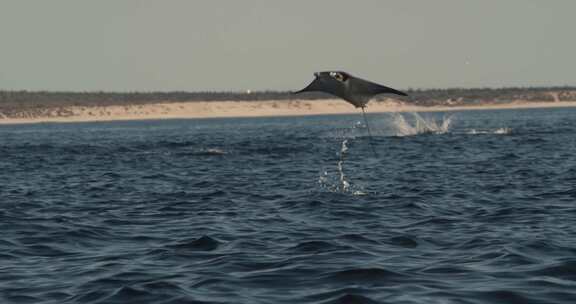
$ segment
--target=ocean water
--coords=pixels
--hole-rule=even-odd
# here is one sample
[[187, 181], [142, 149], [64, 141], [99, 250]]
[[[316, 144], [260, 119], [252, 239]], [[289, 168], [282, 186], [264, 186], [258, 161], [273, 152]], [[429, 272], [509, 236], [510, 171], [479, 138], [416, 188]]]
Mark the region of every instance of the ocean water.
[[374, 139], [369, 139], [361, 115], [50, 124], [0, 126], [0, 303], [576, 303], [576, 108], [409, 114], [368, 114]]

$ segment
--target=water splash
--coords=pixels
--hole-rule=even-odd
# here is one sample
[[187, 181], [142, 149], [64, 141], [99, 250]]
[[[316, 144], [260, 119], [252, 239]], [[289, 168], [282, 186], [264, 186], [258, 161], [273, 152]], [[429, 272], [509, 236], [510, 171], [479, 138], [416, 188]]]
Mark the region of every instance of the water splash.
[[327, 171], [324, 171], [320, 176], [318, 182], [322, 188], [332, 192], [347, 193], [354, 195], [365, 195], [366, 193], [350, 182], [347, 177], [344, 171], [344, 165], [349, 148], [348, 145], [348, 139], [344, 139], [342, 142], [341, 147], [339, 154], [339, 159], [337, 163], [337, 172], [334, 176]]
[[346, 179], [343, 168], [343, 163], [346, 155], [348, 151], [348, 147], [347, 145], [348, 141], [346, 138], [342, 143], [342, 145], [340, 153], [340, 160], [339, 160], [337, 165], [339, 173], [340, 187], [342, 192], [348, 192], [350, 188], [350, 184]]
[[453, 119], [453, 115], [446, 115], [439, 121], [431, 117], [423, 117], [419, 114], [413, 111], [411, 119], [407, 119], [403, 113], [395, 113], [393, 114], [391, 123], [396, 136], [409, 136], [421, 134], [443, 134], [449, 132]]

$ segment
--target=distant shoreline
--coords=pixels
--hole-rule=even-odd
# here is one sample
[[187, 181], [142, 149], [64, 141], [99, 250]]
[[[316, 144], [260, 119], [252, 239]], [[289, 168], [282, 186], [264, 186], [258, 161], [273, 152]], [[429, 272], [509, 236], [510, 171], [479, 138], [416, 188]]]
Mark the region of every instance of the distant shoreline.
[[[335, 99], [320, 99], [316, 100], [290, 100], [242, 101], [204, 101], [159, 103], [124, 105], [86, 106], [68, 106], [45, 109], [39, 115], [17, 118], [10, 117], [0, 114], [0, 124], [19, 124], [61, 122], [86, 122], [109, 121], [138, 120], [184, 119], [255, 117], [295, 116], [342, 114], [348, 114], [359, 113], [360, 111], [344, 101]], [[384, 101], [371, 102], [366, 110], [370, 113], [454, 111], [540, 108], [576, 107], [576, 101], [531, 101], [517, 100], [506, 103], [476, 103], [472, 105], [447, 105], [425, 106], [412, 105], [389, 99]]]
[[[359, 113], [357, 109], [345, 101], [333, 99], [322, 93], [293, 94], [279, 91], [241, 92], [187, 92], [183, 91], [167, 92], [64, 92], [38, 91], [12, 91], [0, 90], [0, 124], [36, 123], [47, 122], [78, 122], [97, 121], [206, 118], [293, 116]], [[557, 107], [576, 107], [576, 87], [564, 87], [487, 88], [412, 89], [404, 90], [410, 95], [405, 97], [377, 96], [368, 106], [368, 113], [394, 112], [418, 112], [499, 109]]]

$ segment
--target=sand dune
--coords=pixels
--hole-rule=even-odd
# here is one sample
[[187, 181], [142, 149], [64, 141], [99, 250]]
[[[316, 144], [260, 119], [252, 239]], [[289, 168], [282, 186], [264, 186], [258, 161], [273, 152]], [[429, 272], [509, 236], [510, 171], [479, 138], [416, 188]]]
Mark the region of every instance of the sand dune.
[[[221, 101], [165, 103], [119, 106], [72, 106], [45, 111], [43, 115], [30, 115], [25, 118], [8, 118], [2, 115], [0, 117], [0, 123], [27, 123], [50, 122], [74, 122], [97, 121], [125, 120], [160, 119], [192, 118], [243, 117], [290, 116], [358, 113], [360, 109], [356, 109], [351, 105], [338, 99], [328, 99], [326, 100], [255, 101]], [[576, 107], [576, 101], [552, 102], [528, 102], [519, 100], [512, 103], [462, 106], [434, 106], [430, 107], [416, 106], [401, 103], [394, 100], [369, 103], [368, 109], [369, 113], [386, 112], [411, 112], [473, 110], [554, 107]]]

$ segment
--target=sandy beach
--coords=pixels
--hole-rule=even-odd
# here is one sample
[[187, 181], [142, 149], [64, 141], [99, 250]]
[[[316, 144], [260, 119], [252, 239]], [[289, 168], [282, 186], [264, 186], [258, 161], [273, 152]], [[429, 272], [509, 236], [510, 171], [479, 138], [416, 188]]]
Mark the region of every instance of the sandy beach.
[[[78, 122], [101, 121], [129, 120], [164, 119], [247, 117], [296, 116], [358, 113], [360, 111], [342, 100], [332, 99], [324, 100], [256, 101], [240, 101], [178, 102], [147, 104], [141, 104], [122, 106], [70, 106], [47, 111], [45, 115], [20, 118], [8, 118], [0, 113], [0, 124], [36, 123], [47, 122]], [[434, 106], [428, 107], [411, 105], [392, 100], [377, 102], [371, 102], [366, 110], [371, 113], [396, 112], [418, 112], [505, 109], [530, 108], [571, 107], [576, 106], [576, 101], [539, 102], [518, 100], [513, 103], [457, 106]]]

